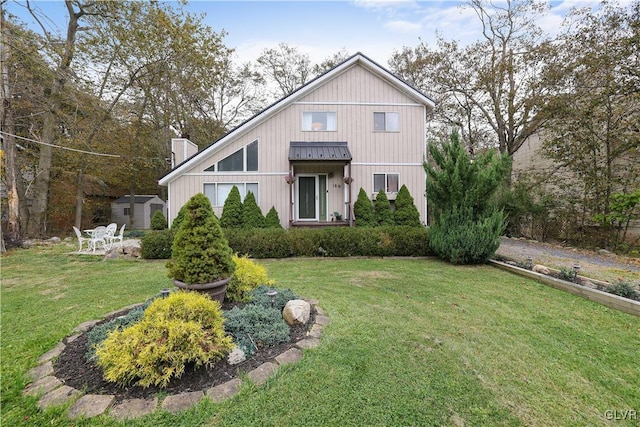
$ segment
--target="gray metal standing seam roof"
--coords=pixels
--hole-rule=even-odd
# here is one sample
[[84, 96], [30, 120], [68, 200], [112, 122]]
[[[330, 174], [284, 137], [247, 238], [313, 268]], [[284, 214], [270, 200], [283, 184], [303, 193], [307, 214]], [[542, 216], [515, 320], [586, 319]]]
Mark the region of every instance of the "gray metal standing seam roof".
[[290, 141], [289, 161], [319, 161], [342, 162], [348, 163], [353, 159], [348, 147], [347, 142], [302, 142]]

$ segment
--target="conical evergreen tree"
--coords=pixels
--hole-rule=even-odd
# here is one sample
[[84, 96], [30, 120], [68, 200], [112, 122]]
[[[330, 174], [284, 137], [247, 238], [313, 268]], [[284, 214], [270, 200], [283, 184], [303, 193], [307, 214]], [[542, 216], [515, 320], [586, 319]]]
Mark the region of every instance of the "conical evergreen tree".
[[242, 208], [242, 228], [263, 228], [265, 219], [260, 208], [257, 203], [254, 194], [250, 191], [245, 198]]
[[242, 215], [243, 207], [241, 197], [237, 186], [233, 186], [233, 187], [224, 203], [223, 210], [220, 220], [220, 225], [224, 228], [242, 228]]
[[188, 284], [194, 284], [209, 283], [230, 276], [236, 268], [232, 258], [232, 251], [213, 212], [209, 199], [203, 193], [197, 193], [185, 205], [185, 213], [184, 218], [177, 230], [172, 246], [172, 259], [167, 264], [168, 276]]
[[264, 224], [265, 228], [278, 228], [282, 229], [282, 225], [281, 225], [278, 213], [274, 206], [273, 205], [265, 217], [265, 221]]
[[406, 185], [402, 185], [396, 197], [395, 204], [395, 210], [393, 213], [393, 217], [395, 225], [411, 226], [415, 226], [417, 227], [421, 225], [419, 213], [414, 203], [414, 200], [409, 191]]
[[359, 227], [362, 226], [368, 226], [372, 227], [377, 225], [374, 208], [372, 201], [369, 199], [368, 195], [364, 189], [361, 187], [356, 201], [354, 207], [355, 225]]
[[392, 214], [390, 203], [385, 192], [382, 188], [378, 193], [375, 200], [374, 204], [376, 221], [378, 226], [384, 226], [393, 225], [393, 212]]
[[499, 245], [499, 236], [505, 228], [503, 211], [497, 209], [494, 202], [495, 194], [508, 173], [510, 159], [506, 154], [496, 158], [493, 151], [488, 151], [472, 160], [454, 131], [448, 141], [443, 141], [440, 145], [430, 144], [429, 151], [434, 164], [423, 164], [428, 175], [427, 192], [434, 214], [435, 221], [430, 230], [429, 241], [431, 248], [438, 256], [455, 264], [472, 264], [486, 262], [495, 252]]
[[162, 211], [163, 210], [157, 210], [153, 213], [150, 224], [152, 230], [163, 230], [167, 228], [168, 227], [168, 223]]

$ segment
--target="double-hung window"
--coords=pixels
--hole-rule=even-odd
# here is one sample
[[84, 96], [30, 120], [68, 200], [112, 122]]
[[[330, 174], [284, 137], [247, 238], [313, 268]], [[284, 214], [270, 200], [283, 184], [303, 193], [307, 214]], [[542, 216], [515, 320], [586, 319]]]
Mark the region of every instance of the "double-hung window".
[[399, 113], [395, 112], [374, 112], [373, 115], [374, 127], [374, 131], [387, 132], [399, 132]]
[[395, 173], [377, 173], [373, 175], [373, 182], [374, 184], [373, 189], [375, 193], [380, 192], [378, 191], [382, 190], [387, 193], [397, 193], [399, 189], [399, 174]]
[[337, 129], [336, 111], [303, 111], [302, 130], [305, 131], [336, 131]]

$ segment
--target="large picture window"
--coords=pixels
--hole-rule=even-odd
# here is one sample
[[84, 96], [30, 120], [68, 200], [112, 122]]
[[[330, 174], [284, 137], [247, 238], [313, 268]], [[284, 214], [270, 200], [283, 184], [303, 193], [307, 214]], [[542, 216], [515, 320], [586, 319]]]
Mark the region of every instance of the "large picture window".
[[337, 129], [336, 112], [328, 111], [304, 111], [303, 116], [302, 131], [336, 131]]
[[258, 183], [204, 183], [203, 193], [210, 199], [212, 206], [218, 207], [223, 206], [234, 185], [238, 187], [241, 197], [244, 200], [249, 191], [254, 194], [257, 203], [259, 203]]
[[399, 188], [399, 174], [382, 173], [380, 174], [374, 174], [373, 177], [374, 185], [373, 189], [375, 193], [379, 192], [381, 189], [387, 193], [394, 193], [398, 192]]
[[374, 112], [374, 131], [382, 131], [395, 132], [399, 131], [399, 113], [395, 112]]

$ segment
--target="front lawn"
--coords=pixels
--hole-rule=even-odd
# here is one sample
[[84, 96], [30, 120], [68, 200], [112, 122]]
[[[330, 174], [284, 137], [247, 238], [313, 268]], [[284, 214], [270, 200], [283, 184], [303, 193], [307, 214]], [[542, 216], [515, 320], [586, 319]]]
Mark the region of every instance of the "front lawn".
[[[193, 409], [179, 415], [157, 412], [126, 426], [261, 425], [455, 425], [533, 425], [538, 426], [637, 425], [639, 420], [606, 420], [611, 417], [640, 411], [639, 373], [640, 318], [624, 314], [488, 266], [455, 267], [433, 259], [295, 259], [262, 261], [279, 288], [291, 288], [298, 294], [317, 299], [333, 323], [325, 329], [320, 348], [306, 351], [303, 360], [283, 368], [261, 388], [245, 386], [234, 400], [215, 405], [205, 399]], [[74, 247], [61, 246], [14, 251], [2, 257], [1, 321], [2, 343], [2, 425], [70, 425], [61, 408], [38, 412], [35, 398], [22, 395], [28, 371], [40, 357], [80, 323], [147, 298], [170, 284], [163, 261], [105, 261], [90, 256], [64, 255]], [[74, 425], [125, 425], [104, 416], [89, 420], [74, 421]]]

